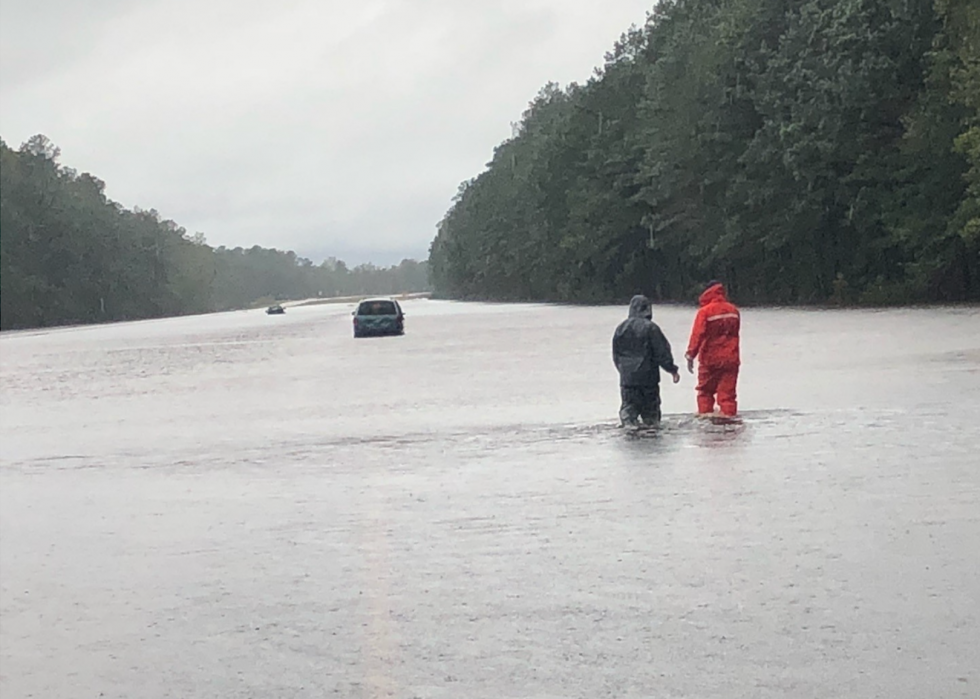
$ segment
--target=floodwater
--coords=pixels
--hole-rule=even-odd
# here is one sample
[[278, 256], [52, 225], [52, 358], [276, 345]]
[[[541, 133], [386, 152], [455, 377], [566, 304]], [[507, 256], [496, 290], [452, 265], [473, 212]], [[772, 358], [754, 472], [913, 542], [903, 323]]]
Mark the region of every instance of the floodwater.
[[[35, 332], [4, 333], [0, 346], [0, 697], [227, 698], [394, 697], [400, 699], [841, 697], [915, 699], [980, 695], [980, 308], [855, 311], [746, 310], [743, 316], [742, 425], [715, 425], [694, 419], [693, 377], [663, 384], [664, 428], [633, 438], [617, 429], [618, 391], [609, 340], [626, 307], [577, 308], [412, 301], [405, 337], [353, 340], [348, 305], [292, 307], [281, 317], [259, 311]], [[680, 357], [694, 309], [670, 307], [654, 311]]]

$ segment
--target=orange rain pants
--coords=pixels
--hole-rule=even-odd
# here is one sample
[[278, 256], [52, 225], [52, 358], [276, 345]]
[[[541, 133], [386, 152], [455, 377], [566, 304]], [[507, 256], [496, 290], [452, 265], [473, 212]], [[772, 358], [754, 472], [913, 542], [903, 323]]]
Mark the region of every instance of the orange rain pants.
[[712, 367], [700, 364], [698, 368], [697, 400], [698, 412], [704, 414], [713, 412], [716, 399], [721, 413], [727, 416], [735, 416], [737, 412], [737, 393], [736, 389], [739, 370], [739, 365], [730, 366]]

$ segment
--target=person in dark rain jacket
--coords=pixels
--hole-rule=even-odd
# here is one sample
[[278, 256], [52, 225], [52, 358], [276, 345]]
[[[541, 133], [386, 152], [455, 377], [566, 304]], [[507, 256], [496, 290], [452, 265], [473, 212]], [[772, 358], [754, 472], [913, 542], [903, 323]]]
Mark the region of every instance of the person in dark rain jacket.
[[657, 424], [661, 418], [661, 403], [659, 387], [661, 369], [672, 375], [675, 384], [680, 380], [678, 368], [674, 363], [670, 345], [659, 326], [652, 321], [652, 310], [650, 302], [645, 296], [637, 295], [631, 299], [628, 318], [616, 328], [612, 341], [613, 361], [620, 375], [621, 403], [620, 416], [623, 426], [630, 427], [638, 426], [638, 418], [642, 418], [644, 424]]
[[685, 358], [688, 370], [692, 373], [695, 357], [699, 360], [697, 391], [698, 412], [703, 415], [713, 413], [716, 398], [722, 416], [733, 417], [737, 414], [737, 385], [740, 363], [739, 337], [740, 333], [740, 313], [737, 307], [728, 300], [723, 283], [716, 281], [711, 281], [699, 298], [700, 307], [694, 322]]

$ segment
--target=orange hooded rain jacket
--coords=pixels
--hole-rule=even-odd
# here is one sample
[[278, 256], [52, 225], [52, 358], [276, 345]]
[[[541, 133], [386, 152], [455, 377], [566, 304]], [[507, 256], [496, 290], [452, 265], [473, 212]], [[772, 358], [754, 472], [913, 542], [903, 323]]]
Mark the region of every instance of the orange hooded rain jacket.
[[708, 369], [738, 367], [740, 363], [739, 343], [740, 315], [738, 308], [728, 301], [724, 287], [720, 282], [707, 288], [699, 298], [700, 307], [694, 322], [686, 355], [691, 358], [698, 358], [701, 366]]

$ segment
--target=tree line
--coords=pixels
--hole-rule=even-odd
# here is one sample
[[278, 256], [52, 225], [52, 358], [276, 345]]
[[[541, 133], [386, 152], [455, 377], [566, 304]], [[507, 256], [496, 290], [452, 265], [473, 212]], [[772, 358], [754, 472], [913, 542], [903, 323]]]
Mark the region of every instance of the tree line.
[[210, 247], [201, 234], [191, 235], [176, 223], [162, 218], [156, 210], [126, 209], [106, 197], [104, 182], [88, 173], [81, 174], [58, 163], [59, 150], [45, 137], [38, 134], [15, 151], [0, 139], [0, 328], [5, 329], [135, 319], [236, 309], [285, 299], [424, 291], [428, 289], [427, 263], [408, 260], [387, 268], [366, 264], [351, 268], [333, 257], [317, 265], [293, 252], [259, 247], [241, 248]]
[[688, 299], [708, 278], [724, 278], [740, 301], [754, 303], [896, 303], [980, 299], [980, 4], [974, 0], [661, 0], [642, 26], [629, 29], [585, 84], [546, 85], [528, 107], [511, 138], [498, 145], [485, 171], [461, 185], [431, 244], [429, 262], [435, 293], [456, 298], [528, 299], [585, 302], [619, 300], [641, 291], [657, 299]]

